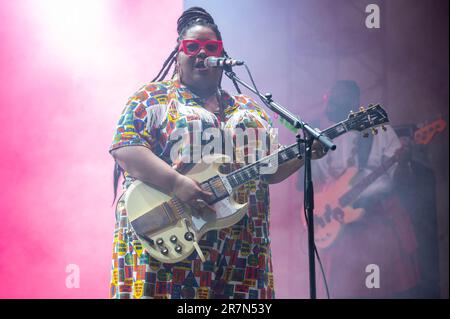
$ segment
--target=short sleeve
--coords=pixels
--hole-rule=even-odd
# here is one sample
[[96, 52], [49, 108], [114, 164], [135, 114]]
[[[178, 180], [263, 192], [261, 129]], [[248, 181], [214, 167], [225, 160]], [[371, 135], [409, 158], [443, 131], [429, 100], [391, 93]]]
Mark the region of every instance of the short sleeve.
[[[276, 130], [272, 126], [272, 121], [265, 111], [250, 98], [242, 95], [234, 97], [238, 106], [234, 107], [225, 125], [226, 133], [232, 136], [236, 153], [236, 157], [238, 161], [243, 161], [245, 156], [245, 162], [248, 163], [247, 155], [254, 153], [255, 150], [263, 151], [262, 156], [266, 156], [272, 153], [279, 148], [278, 137]], [[238, 138], [243, 134], [244, 138]]]
[[370, 154], [368, 161], [368, 166], [375, 167], [379, 167], [382, 163], [384, 158], [389, 158], [395, 155], [396, 151], [401, 148], [401, 143], [393, 128], [389, 125], [386, 125], [386, 131], [382, 131], [376, 136], [374, 138]]
[[238, 95], [240, 96], [235, 96], [235, 100], [239, 107], [234, 109], [232, 116], [231, 124], [234, 126], [239, 126], [250, 128], [264, 128], [270, 130], [272, 126], [272, 122], [270, 118], [264, 110], [251, 98], [247, 96], [243, 95]]
[[144, 146], [153, 149], [158, 138], [159, 129], [165, 117], [165, 113], [168, 95], [168, 91], [173, 82], [168, 81], [166, 82], [151, 82], [141, 87], [128, 101], [119, 119], [109, 151], [126, 146]]
[[151, 137], [147, 129], [148, 114], [144, 103], [138, 99], [132, 97], [128, 102], [121, 115], [117, 125], [109, 151], [126, 146], [144, 146], [150, 148], [151, 142]]
[[[375, 135], [370, 154], [365, 171], [365, 174], [369, 174], [382, 165], [389, 158], [395, 155], [396, 151], [401, 148], [401, 143], [393, 128], [388, 125], [387, 124], [385, 132], [380, 132], [376, 137]], [[397, 166], [397, 162], [389, 168], [385, 173], [380, 176], [363, 191], [360, 196], [360, 200], [367, 200], [367, 198], [376, 198], [381, 194], [388, 194], [392, 191], [394, 186], [392, 180]]]

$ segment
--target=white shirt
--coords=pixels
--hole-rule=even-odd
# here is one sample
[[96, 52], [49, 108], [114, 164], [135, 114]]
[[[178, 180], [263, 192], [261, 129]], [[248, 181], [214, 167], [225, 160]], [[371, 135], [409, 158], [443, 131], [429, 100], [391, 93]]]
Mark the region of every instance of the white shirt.
[[[318, 178], [319, 183], [315, 183], [319, 191], [323, 186], [328, 184], [339, 178], [350, 167], [358, 167], [358, 140], [361, 133], [352, 131], [335, 139], [334, 142], [337, 147], [335, 151], [329, 151], [328, 154], [321, 159], [313, 161], [313, 178], [315, 182]], [[395, 132], [390, 126], [386, 126], [386, 132], [380, 129], [378, 134], [374, 136], [366, 167], [360, 171], [354, 183], [358, 182], [361, 178], [370, 174], [373, 170], [382, 165], [384, 160], [393, 156], [397, 150], [401, 147], [401, 143]], [[392, 188], [392, 179], [396, 164], [395, 164], [379, 177], [361, 193], [360, 199], [388, 193]]]

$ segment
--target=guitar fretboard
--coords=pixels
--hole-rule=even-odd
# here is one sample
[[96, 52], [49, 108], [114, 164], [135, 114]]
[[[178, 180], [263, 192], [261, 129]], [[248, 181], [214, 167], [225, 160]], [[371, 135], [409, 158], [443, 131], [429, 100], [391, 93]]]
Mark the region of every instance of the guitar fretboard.
[[[299, 154], [304, 154], [304, 143], [299, 146], [295, 143], [279, 151], [260, 160], [239, 169], [227, 175], [227, 179], [233, 189], [238, 187], [252, 180], [260, 178], [261, 175], [265, 175], [270, 173], [263, 174], [265, 172], [269, 172], [273, 173], [275, 172], [269, 168], [274, 165], [278, 166], [298, 157]], [[349, 120], [338, 123], [322, 132], [322, 134], [327, 136], [328, 138], [333, 139], [347, 132], [348, 128], [347, 126], [351, 120], [350, 118]], [[349, 124], [355, 124], [354, 122]]]
[[[295, 158], [300, 157], [299, 154], [304, 154], [305, 148], [304, 144], [298, 145], [295, 143], [287, 147], [283, 148], [278, 151], [255, 162], [247, 165], [229, 174], [225, 177], [229, 185], [234, 189], [252, 180], [258, 179], [263, 175], [270, 175], [275, 173], [278, 166], [283, 164]], [[321, 133], [331, 139], [333, 139], [352, 130], [360, 131], [389, 122], [387, 114], [379, 104], [371, 106], [368, 110], [362, 110], [356, 113], [351, 113], [347, 119], [332, 126]], [[227, 190], [224, 190], [224, 185], [220, 182], [222, 177], [216, 176], [202, 183], [202, 188], [206, 189], [214, 194], [214, 200], [211, 202], [215, 202], [229, 195]]]

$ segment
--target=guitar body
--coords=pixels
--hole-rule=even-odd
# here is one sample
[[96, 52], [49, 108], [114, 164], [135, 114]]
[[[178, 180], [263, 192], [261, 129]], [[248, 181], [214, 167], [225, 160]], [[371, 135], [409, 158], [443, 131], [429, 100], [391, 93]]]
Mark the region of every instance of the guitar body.
[[345, 173], [337, 180], [333, 183], [326, 187], [324, 191], [316, 194], [315, 198], [314, 217], [315, 231], [314, 229], [316, 247], [325, 248], [329, 246], [335, 241], [344, 225], [358, 220], [363, 215], [363, 209], [359, 208], [355, 209], [350, 206], [343, 206], [339, 201], [342, 195], [348, 192], [351, 188], [351, 181], [358, 171], [356, 168], [352, 167], [347, 169]]
[[[225, 198], [212, 205], [217, 213], [199, 211], [178, 201], [174, 202], [172, 197], [140, 181], [134, 181], [123, 195], [123, 204], [126, 208], [131, 225], [145, 248], [150, 255], [162, 262], [173, 263], [183, 260], [189, 256], [195, 249], [196, 242], [208, 231], [228, 227], [238, 222], [247, 213], [247, 203], [241, 204], [234, 201], [231, 196]], [[197, 164], [184, 175], [201, 183], [220, 174], [218, 167], [228, 159], [223, 155], [215, 155]], [[189, 232], [193, 237], [189, 238]]]

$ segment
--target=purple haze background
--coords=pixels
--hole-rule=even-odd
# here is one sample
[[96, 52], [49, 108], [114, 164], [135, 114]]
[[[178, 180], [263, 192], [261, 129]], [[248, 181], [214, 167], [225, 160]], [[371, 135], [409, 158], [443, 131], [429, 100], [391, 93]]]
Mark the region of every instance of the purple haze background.
[[[440, 1], [358, 1], [354, 0], [288, 1], [246, 1], [66, 0], [20, 0], [14, 1], [0, 0], [0, 95], [2, 132], [1, 136], [0, 177], [3, 183], [0, 199], [2, 230], [0, 234], [0, 298], [107, 298], [114, 219], [112, 200], [112, 159], [107, 152], [118, 117], [128, 97], [156, 74], [172, 48], [176, 37], [176, 20], [184, 8], [199, 3], [211, 12], [220, 28], [229, 54], [247, 61], [260, 88], [271, 91], [277, 101], [298, 113], [308, 122], [321, 117], [323, 110], [322, 94], [336, 79], [351, 78], [361, 83], [363, 103], [383, 102], [394, 124], [417, 123], [438, 114], [448, 115], [448, 11], [436, 9]], [[271, 230], [277, 298], [308, 298], [306, 242], [299, 212], [301, 195], [295, 188], [297, 175], [271, 188], [272, 221]], [[442, 296], [448, 296], [448, 129], [429, 146], [429, 165], [437, 172], [439, 233]], [[381, 4], [382, 26], [380, 30], [370, 30], [364, 27], [365, 6], [370, 3]], [[66, 267], [71, 263], [80, 267], [80, 289], [66, 288]], [[287, 130], [280, 128], [281, 142], [290, 143], [295, 139]], [[228, 82], [225, 87], [235, 92]]]

